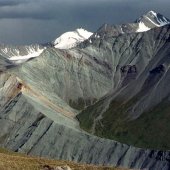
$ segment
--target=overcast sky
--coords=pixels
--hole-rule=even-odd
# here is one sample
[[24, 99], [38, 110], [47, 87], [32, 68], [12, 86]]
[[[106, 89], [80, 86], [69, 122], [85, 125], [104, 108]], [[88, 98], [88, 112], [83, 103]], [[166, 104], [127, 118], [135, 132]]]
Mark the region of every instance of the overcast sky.
[[67, 31], [75, 30], [77, 28], [82, 27], [92, 32], [97, 30], [103, 23], [116, 24], [132, 22], [148, 11], [153, 10], [162, 14], [168, 18], [170, 18], [170, 0], [0, 0], [0, 43], [15, 44], [20, 44], [43, 43], [48, 42], [54, 39], [63, 33]]

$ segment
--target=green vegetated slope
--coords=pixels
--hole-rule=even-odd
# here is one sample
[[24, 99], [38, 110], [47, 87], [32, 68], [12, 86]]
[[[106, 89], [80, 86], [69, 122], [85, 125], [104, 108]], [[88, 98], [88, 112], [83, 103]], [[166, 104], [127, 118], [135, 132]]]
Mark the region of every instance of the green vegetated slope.
[[[170, 148], [170, 139], [169, 135], [170, 129], [169, 121], [170, 111], [170, 101], [166, 98], [154, 108], [142, 114], [141, 116], [134, 120], [129, 120], [128, 116], [125, 114], [129, 105], [134, 103], [129, 102], [126, 104], [120, 104], [120, 102], [113, 101], [110, 105], [109, 109], [103, 114], [103, 119], [99, 121], [96, 125], [95, 130], [95, 134], [101, 137], [113, 139], [118, 141], [139, 147], [145, 148], [168, 149]], [[89, 108], [80, 115], [78, 117], [80, 121], [80, 126], [88, 132], [92, 132], [93, 121], [95, 117], [96, 112], [94, 108]], [[88, 118], [87, 113], [93, 113]]]

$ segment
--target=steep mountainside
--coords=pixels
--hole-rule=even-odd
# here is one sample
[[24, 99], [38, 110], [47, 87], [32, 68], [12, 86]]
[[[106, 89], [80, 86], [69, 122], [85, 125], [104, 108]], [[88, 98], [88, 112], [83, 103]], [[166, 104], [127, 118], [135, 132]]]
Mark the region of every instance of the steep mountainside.
[[165, 152], [150, 150], [139, 149], [134, 147], [119, 143], [111, 140], [99, 138], [88, 134], [79, 129], [76, 121], [65, 115], [65, 110], [54, 107], [48, 99], [36, 94], [24, 84], [14, 77], [6, 73], [0, 75], [2, 83], [1, 88], [1, 97], [0, 101], [1, 105], [0, 118], [0, 145], [4, 147], [17, 152], [26, 153], [30, 155], [34, 155], [78, 162], [91, 164], [111, 166], [119, 166], [133, 168], [149, 168], [154, 170], [155, 168], [168, 170], [170, 166], [169, 157], [169, 152]]
[[170, 25], [161, 28], [157, 28], [144, 33], [133, 34], [116, 37], [109, 36], [103, 40], [100, 39], [95, 41], [102, 41], [104, 45], [100, 46], [101, 51], [112, 46], [112, 54], [116, 63], [111, 63], [115, 71], [114, 76], [114, 87], [110, 93], [104, 97], [97, 103], [83, 111], [78, 117], [81, 123], [81, 127], [93, 133], [103, 137], [115, 139], [119, 141], [140, 147], [146, 147], [162, 149], [170, 149], [169, 140], [170, 142], [169, 135], [170, 129], [168, 121], [169, 109], [169, 101], [170, 90], [169, 86], [170, 80], [169, 72], [170, 58]]
[[112, 87], [112, 71], [106, 62], [103, 61], [101, 62], [97, 60], [87, 51], [77, 49], [69, 50], [61, 50], [53, 48], [48, 48], [50, 49], [45, 50], [43, 54], [39, 57], [35, 59], [16, 68], [15, 72], [20, 78], [24, 82], [52, 100], [53, 101], [59, 100], [63, 99], [66, 102], [71, 106], [79, 110], [84, 108], [86, 106], [91, 104], [107, 93]]

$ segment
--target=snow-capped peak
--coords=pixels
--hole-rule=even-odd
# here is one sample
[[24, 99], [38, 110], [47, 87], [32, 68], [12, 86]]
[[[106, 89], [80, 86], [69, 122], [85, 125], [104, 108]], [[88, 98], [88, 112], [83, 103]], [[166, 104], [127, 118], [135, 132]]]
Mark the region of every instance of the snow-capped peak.
[[76, 46], [80, 43], [86, 40], [93, 34], [92, 32], [88, 32], [88, 31], [82, 28], [79, 28], [74, 31], [68, 32], [67, 32], [63, 34], [55, 40], [53, 44], [54, 44], [55, 48], [64, 49], [69, 49]]
[[165, 17], [164, 16], [160, 14], [155, 12], [155, 11], [152, 10], [150, 11], [144, 15], [140, 17], [137, 21], [138, 25], [139, 23], [138, 27], [137, 32], [142, 32], [147, 31], [153, 28], [157, 27], [161, 27], [165, 25], [170, 24], [170, 20]]
[[156, 12], [151, 10], [151, 11], [148, 12], [148, 14], [151, 14], [157, 16], [157, 13]]
[[149, 11], [147, 15], [145, 16], [149, 17], [147, 18], [152, 17], [154, 22], [154, 18], [155, 20], [157, 23], [154, 24], [159, 27], [169, 24], [170, 22], [167, 18], [160, 14], [153, 11]]

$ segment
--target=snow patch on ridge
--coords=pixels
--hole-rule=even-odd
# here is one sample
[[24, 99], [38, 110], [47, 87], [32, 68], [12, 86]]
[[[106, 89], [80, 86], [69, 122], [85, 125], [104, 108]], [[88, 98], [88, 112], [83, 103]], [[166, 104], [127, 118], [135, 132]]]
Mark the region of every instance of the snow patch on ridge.
[[22, 55], [13, 56], [8, 59], [10, 60], [18, 64], [18, 63], [22, 63], [28, 60], [28, 59], [37, 57], [45, 50], [43, 49], [38, 49], [37, 51], [33, 50], [32, 50], [26, 55], [20, 56]]
[[54, 44], [55, 48], [64, 49], [69, 49], [76, 46], [77, 45], [82, 42], [86, 40], [93, 34], [92, 32], [88, 32], [88, 31], [81, 28], [79, 28], [72, 32], [67, 32], [63, 34], [58, 38], [54, 41]]
[[149, 21], [157, 27], [160, 27], [160, 25], [156, 23], [151, 19], [148, 17], [146, 17]]
[[150, 30], [150, 28], [146, 26], [143, 22], [139, 22], [139, 27], [136, 32], [145, 32], [149, 30]]
[[152, 11], [147, 12], [152, 14], [156, 16], [157, 16], [157, 13], [151, 10]]
[[39, 49], [38, 51], [34, 51], [34, 52], [27, 54], [29, 55], [19, 56], [13, 56], [10, 58], [8, 59], [13, 60], [26, 60], [24, 59], [28, 60], [29, 58], [33, 58], [38, 56], [45, 50], [43, 49]]
[[[166, 25], [170, 23], [166, 20], [156, 18], [158, 19], [157, 20], [160, 25], [160, 27]], [[163, 18], [165, 19], [165, 17]]]

